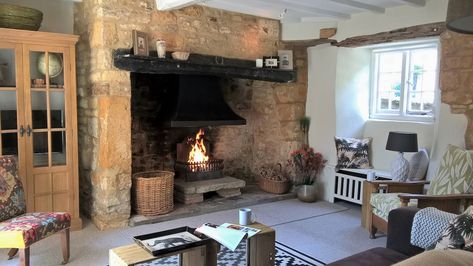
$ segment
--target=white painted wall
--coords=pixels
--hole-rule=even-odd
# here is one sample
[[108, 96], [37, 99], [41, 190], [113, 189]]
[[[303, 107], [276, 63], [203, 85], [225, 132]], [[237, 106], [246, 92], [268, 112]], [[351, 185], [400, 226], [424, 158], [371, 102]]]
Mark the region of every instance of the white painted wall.
[[[440, 159], [448, 143], [464, 146], [464, 134], [466, 127], [466, 118], [462, 115], [452, 115], [447, 106], [441, 104], [434, 123], [416, 123], [372, 120], [368, 120], [369, 100], [369, 69], [370, 56], [367, 48], [340, 48], [324, 45], [308, 48], [309, 63], [308, 96], [306, 110], [306, 114], [312, 117], [309, 139], [311, 145], [328, 159], [328, 165], [317, 182], [321, 185], [321, 195], [324, 200], [332, 200], [333, 193], [334, 167], [336, 163], [336, 155], [333, 137], [338, 136], [352, 137], [369, 136], [373, 137], [373, 164], [375, 168], [389, 170], [391, 160], [395, 158], [396, 153], [384, 150], [388, 132], [394, 130], [417, 132], [420, 147], [427, 147], [431, 149], [431, 160], [428, 176], [435, 174]], [[348, 37], [370, 34], [397, 29], [404, 27], [442, 21], [445, 21], [448, 1], [440, 0], [428, 0], [425, 7], [404, 6], [386, 9], [386, 14], [365, 13], [355, 14], [350, 20], [338, 22], [336, 40], [342, 40]], [[308, 22], [299, 24], [282, 24], [282, 35], [284, 39], [307, 39], [318, 38], [318, 29], [323, 28], [328, 24], [313, 23], [313, 27]]]
[[73, 32], [73, 0], [0, 0], [0, 3], [4, 3], [15, 4], [33, 8], [40, 10], [43, 14], [43, 21], [39, 30], [39, 31], [72, 34]]

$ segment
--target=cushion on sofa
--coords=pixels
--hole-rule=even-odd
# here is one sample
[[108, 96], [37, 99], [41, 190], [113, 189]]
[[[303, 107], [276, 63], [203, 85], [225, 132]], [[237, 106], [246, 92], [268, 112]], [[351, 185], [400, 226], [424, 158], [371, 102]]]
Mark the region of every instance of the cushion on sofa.
[[450, 223], [443, 233], [441, 239], [436, 243], [435, 249], [441, 249], [439, 250], [450, 249], [461, 249], [473, 252], [473, 206], [470, 206], [465, 212], [455, 217]]
[[369, 154], [369, 149], [372, 138], [366, 138], [362, 139], [350, 138], [334, 137], [335, 141], [337, 156], [337, 162], [336, 169], [347, 168], [372, 168], [370, 163]]
[[450, 144], [447, 150], [443, 156], [436, 176], [432, 181], [426, 195], [441, 195], [452, 194], [473, 193], [473, 150], [465, 150]]
[[449, 221], [455, 218], [457, 215], [447, 212], [442, 211], [436, 208], [431, 207], [427, 207], [420, 210], [415, 214], [412, 225], [411, 236], [410, 240], [411, 244], [424, 249], [428, 249], [430, 247], [441, 237], [442, 233], [449, 225]]
[[393, 265], [398, 266], [444, 266], [448, 265], [463, 266], [471, 266], [473, 261], [473, 253], [461, 250], [429, 250]]
[[[370, 203], [372, 207], [373, 213], [384, 220], [388, 221], [388, 216], [390, 211], [397, 208], [401, 207], [400, 199], [398, 196], [399, 193], [371, 193]], [[411, 200], [408, 205], [413, 207], [417, 206], [417, 200]]]
[[428, 168], [429, 162], [429, 157], [428, 152], [426, 148], [421, 148], [415, 153], [413, 155], [409, 161], [409, 168], [408, 179], [412, 181], [416, 181], [425, 179]]

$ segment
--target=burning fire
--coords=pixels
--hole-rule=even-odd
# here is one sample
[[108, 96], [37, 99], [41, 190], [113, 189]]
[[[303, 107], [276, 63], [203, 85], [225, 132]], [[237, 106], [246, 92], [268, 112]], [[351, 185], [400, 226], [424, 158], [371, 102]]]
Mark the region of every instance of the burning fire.
[[204, 130], [200, 129], [195, 138], [195, 143], [191, 145], [192, 148], [189, 154], [188, 161], [190, 163], [204, 163], [208, 161], [209, 161], [209, 156], [206, 155], [206, 148], [204, 144], [204, 140], [203, 135], [204, 137]]

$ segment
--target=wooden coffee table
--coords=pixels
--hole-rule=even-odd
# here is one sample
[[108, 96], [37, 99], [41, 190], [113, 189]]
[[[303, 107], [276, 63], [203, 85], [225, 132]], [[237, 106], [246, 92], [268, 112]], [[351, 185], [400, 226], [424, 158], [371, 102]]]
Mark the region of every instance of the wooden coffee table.
[[260, 223], [254, 223], [247, 226], [254, 228], [262, 230], [252, 237], [248, 239], [247, 244], [247, 266], [275, 266], [275, 230], [270, 227]]
[[220, 248], [217, 242], [212, 240], [209, 244], [166, 254], [161, 256], [153, 256], [137, 244], [133, 244], [119, 247], [109, 250], [109, 266], [127, 266], [150, 261], [157, 260], [157, 259], [174, 255], [181, 254], [179, 257], [179, 265], [184, 266], [217, 266], [217, 253]]

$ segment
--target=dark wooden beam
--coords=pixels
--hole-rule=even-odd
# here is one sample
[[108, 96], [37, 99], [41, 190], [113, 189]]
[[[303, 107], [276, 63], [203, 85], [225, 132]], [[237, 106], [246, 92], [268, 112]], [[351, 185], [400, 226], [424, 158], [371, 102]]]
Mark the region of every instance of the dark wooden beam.
[[281, 43], [290, 47], [295, 47], [293, 48], [302, 47], [311, 47], [323, 44], [330, 43], [336, 43], [336, 40], [330, 39], [313, 39], [309, 40], [297, 40], [293, 41], [289, 40], [283, 41]]
[[114, 66], [120, 69], [132, 72], [152, 74], [183, 74], [206, 75], [268, 81], [284, 83], [296, 81], [297, 74], [297, 70], [286, 70], [266, 68], [256, 68], [254, 60], [245, 60], [228, 58], [217, 56], [195, 54], [191, 54], [188, 60], [182, 61], [172, 59], [169, 52], [166, 58], [162, 59], [157, 57], [156, 53], [146, 56], [133, 55], [129, 49], [119, 49], [114, 51]]
[[390, 42], [429, 37], [438, 36], [446, 30], [445, 22], [436, 22], [438, 23], [433, 23], [413, 26], [394, 30], [391, 31], [378, 33], [370, 35], [359, 36], [348, 38], [332, 45], [340, 47], [358, 47], [377, 44]]

